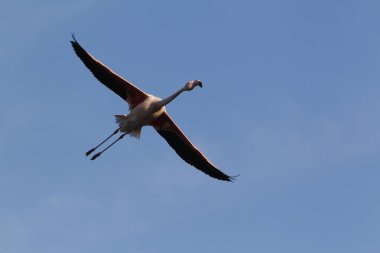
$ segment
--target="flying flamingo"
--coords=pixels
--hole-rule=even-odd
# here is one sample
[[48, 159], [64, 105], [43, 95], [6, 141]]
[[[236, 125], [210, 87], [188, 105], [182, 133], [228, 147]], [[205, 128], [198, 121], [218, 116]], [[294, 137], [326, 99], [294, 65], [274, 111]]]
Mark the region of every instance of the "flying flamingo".
[[165, 106], [173, 100], [184, 91], [191, 91], [197, 86], [203, 87], [201, 80], [193, 80], [186, 83], [186, 85], [164, 100], [144, 92], [128, 81], [118, 75], [95, 58], [82, 48], [73, 35], [71, 43], [75, 52], [84, 64], [98, 80], [118, 95], [129, 104], [130, 113], [126, 115], [115, 115], [116, 123], [120, 126], [114, 132], [97, 146], [89, 150], [85, 156], [89, 155], [118, 132], [122, 133], [115, 141], [101, 151], [92, 156], [91, 160], [95, 160], [98, 157], [105, 151], [128, 134], [133, 137], [139, 138], [141, 132], [141, 128], [148, 125], [153, 126], [158, 133], [162, 136], [183, 160], [208, 175], [219, 180], [231, 181], [235, 178], [225, 174], [221, 171], [213, 164], [193, 145], [171, 118], [166, 111]]

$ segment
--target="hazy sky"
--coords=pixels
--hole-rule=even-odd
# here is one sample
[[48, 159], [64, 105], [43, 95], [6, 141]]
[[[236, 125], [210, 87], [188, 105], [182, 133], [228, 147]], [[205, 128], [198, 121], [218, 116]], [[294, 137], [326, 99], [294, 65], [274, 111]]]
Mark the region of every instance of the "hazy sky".
[[[0, 74], [2, 91], [0, 95], [0, 253], [96, 253], [111, 252], [164, 253], [223, 252], [298, 253], [313, 252], [380, 253], [380, 171], [379, 145], [380, 141], [380, 1], [326, 1], [278, 0], [244, 1], [209, 0], [178, 1], [154, 0], [102, 1], [96, 0], [36, 1], [2, 0], [0, 11]], [[193, 142], [217, 165], [227, 174], [240, 176], [234, 184], [214, 180], [183, 162], [160, 136], [151, 127], [143, 128], [141, 140], [126, 138], [94, 162], [85, 158], [84, 153], [116, 128], [113, 114], [128, 113], [127, 104], [97, 81], [74, 54], [69, 42], [72, 31], [84, 48], [117, 72], [149, 93], [165, 97], [177, 90], [188, 80], [201, 79], [205, 87], [184, 94], [168, 106], [169, 113]]]

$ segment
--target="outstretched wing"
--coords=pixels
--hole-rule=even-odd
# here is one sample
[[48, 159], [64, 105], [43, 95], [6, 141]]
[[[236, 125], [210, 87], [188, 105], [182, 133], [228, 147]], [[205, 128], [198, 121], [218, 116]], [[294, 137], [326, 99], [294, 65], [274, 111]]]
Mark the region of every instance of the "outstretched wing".
[[82, 48], [80, 44], [76, 40], [74, 36], [71, 42], [75, 52], [85, 65], [93, 74], [98, 80], [122, 98], [123, 99], [128, 102], [130, 108], [132, 108], [143, 101], [148, 95], [128, 81], [124, 79], [115, 73], [109, 68], [103, 64]]
[[203, 155], [190, 141], [183, 133], [166, 112], [165, 112], [151, 124], [156, 130], [168, 143], [182, 159], [191, 165], [205, 173], [210, 176], [217, 179], [227, 181], [232, 181], [233, 177], [227, 175], [222, 172]]

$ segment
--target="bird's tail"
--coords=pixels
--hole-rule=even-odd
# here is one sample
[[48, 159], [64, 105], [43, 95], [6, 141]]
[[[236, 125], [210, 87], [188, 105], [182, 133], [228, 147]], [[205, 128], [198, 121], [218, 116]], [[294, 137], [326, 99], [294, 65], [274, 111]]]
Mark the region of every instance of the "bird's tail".
[[124, 122], [128, 119], [128, 115], [115, 115], [116, 123], [119, 124]]
[[136, 129], [128, 129], [128, 120], [129, 116], [127, 115], [115, 115], [116, 123], [119, 125], [121, 133], [122, 132], [128, 132], [132, 137], [139, 138], [141, 133], [141, 127]]
[[116, 123], [119, 125], [120, 129], [121, 132], [125, 132], [127, 131], [128, 119], [129, 118], [128, 115], [115, 115]]

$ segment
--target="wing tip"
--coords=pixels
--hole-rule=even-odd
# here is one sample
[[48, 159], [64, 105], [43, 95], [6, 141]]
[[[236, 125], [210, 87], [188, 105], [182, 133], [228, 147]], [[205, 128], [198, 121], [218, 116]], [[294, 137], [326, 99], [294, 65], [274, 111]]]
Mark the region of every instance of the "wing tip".
[[72, 40], [70, 40], [72, 46], [75, 52], [78, 56], [80, 59], [83, 52], [84, 51], [85, 51], [81, 46], [76, 39], [76, 37], [74, 33], [74, 32], [70, 35], [72, 36]]
[[231, 176], [227, 176], [227, 180], [225, 181], [231, 182], [235, 182], [235, 180], [241, 175], [239, 174], [237, 175]]
[[231, 176], [230, 176], [223, 174], [223, 176], [215, 177], [217, 179], [224, 181], [231, 182], [235, 182], [238, 176], [239, 178], [240, 174], [239, 175]]
[[73, 31], [71, 35], [73, 40], [71, 40], [72, 45], [74, 43], [78, 43], [76, 39], [75, 34]]
[[76, 37], [74, 33], [74, 32], [70, 35], [72, 36], [72, 40], [70, 40], [71, 44], [75, 51], [77, 51], [80, 47], [81, 49], [81, 47], [77, 40], [76, 41]]

